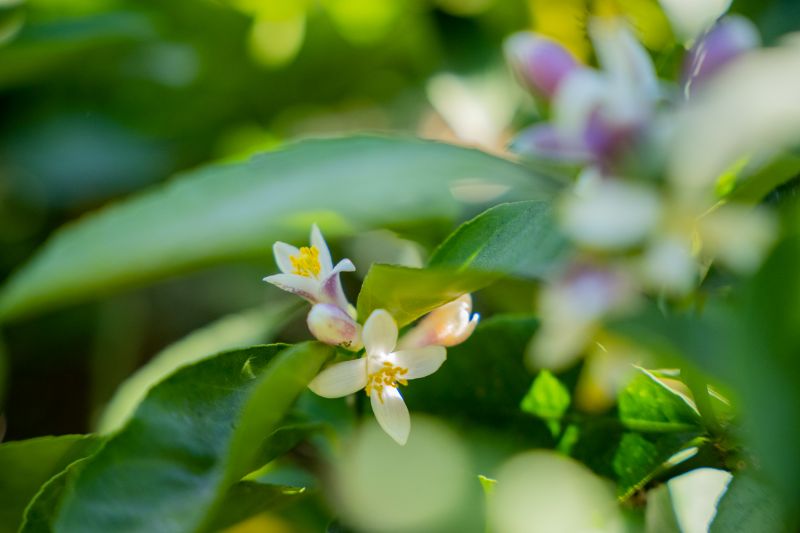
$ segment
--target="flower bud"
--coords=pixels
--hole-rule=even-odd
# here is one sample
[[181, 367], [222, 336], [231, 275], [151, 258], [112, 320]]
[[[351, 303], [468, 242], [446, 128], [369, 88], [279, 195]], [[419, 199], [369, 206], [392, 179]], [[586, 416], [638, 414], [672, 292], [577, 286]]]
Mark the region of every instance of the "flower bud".
[[472, 300], [470, 294], [466, 294], [449, 303], [435, 309], [424, 318], [400, 340], [398, 348], [402, 350], [435, 345], [448, 347], [457, 345], [466, 340], [473, 332], [479, 320], [479, 314], [472, 314]]
[[689, 52], [685, 60], [683, 71], [684, 86], [688, 95], [693, 85], [701, 83], [731, 61], [745, 52], [757, 47], [761, 41], [756, 28], [747, 18], [736, 16], [728, 16], [718, 22], [703, 36], [698, 40]]
[[361, 326], [353, 320], [347, 312], [332, 304], [322, 303], [313, 306], [307, 317], [307, 325], [313, 336], [324, 343], [331, 345], [337, 345], [352, 351], [357, 351], [362, 347], [361, 332]]
[[505, 50], [509, 63], [523, 84], [537, 95], [548, 100], [554, 96], [560, 84], [569, 73], [579, 67], [578, 62], [570, 52], [558, 43], [548, 38], [528, 32], [521, 32], [512, 36], [506, 41]]

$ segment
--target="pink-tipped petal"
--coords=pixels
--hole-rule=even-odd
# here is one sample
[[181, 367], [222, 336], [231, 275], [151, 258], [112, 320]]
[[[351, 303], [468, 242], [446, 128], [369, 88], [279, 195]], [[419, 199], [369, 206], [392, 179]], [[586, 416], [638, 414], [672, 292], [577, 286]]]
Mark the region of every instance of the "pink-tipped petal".
[[307, 324], [314, 337], [327, 344], [338, 346], [354, 351], [358, 350], [362, 347], [361, 336], [361, 326], [353, 320], [347, 312], [335, 305], [327, 303], [321, 303], [313, 306], [307, 317]]
[[292, 274], [275, 274], [264, 278], [265, 281], [274, 285], [281, 289], [299, 296], [307, 300], [313, 304], [319, 302], [319, 285], [316, 280], [309, 278]]

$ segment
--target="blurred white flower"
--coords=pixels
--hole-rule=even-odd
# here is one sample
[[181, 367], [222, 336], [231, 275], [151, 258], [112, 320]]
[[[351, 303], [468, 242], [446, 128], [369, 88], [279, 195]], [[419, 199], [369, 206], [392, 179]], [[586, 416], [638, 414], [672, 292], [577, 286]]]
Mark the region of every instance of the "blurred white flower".
[[504, 533], [624, 533], [625, 523], [615, 497], [612, 484], [597, 476], [585, 466], [572, 459], [550, 451], [539, 450], [524, 453], [513, 458], [504, 464], [496, 477], [497, 481], [488, 509], [490, 530]]
[[309, 388], [318, 395], [329, 398], [342, 397], [364, 389], [370, 398], [373, 411], [381, 428], [400, 445], [406, 444], [410, 430], [410, 418], [408, 410], [398, 390], [399, 385], [406, 385], [408, 380], [427, 376], [438, 370], [446, 358], [446, 349], [441, 346], [429, 346], [422, 348], [394, 351], [397, 343], [398, 329], [395, 320], [386, 310], [374, 310], [363, 327], [363, 341], [366, 351], [365, 356], [357, 359], [333, 364], [324, 370], [309, 384]]
[[726, 204], [712, 211], [698, 221], [698, 232], [704, 252], [740, 274], [750, 274], [758, 268], [769, 249], [776, 239], [778, 230], [777, 222], [773, 214], [762, 208], [753, 208], [732, 204]]
[[433, 345], [449, 347], [457, 345], [464, 341], [471, 335], [478, 323], [480, 316], [472, 313], [472, 298], [468, 293], [457, 299], [433, 310], [401, 338], [398, 347], [402, 349], [418, 348]]
[[361, 326], [346, 312], [336, 305], [323, 303], [313, 305], [307, 317], [307, 325], [314, 337], [324, 343], [342, 347], [352, 351], [358, 351], [362, 348], [361, 333]]
[[672, 25], [674, 31], [682, 40], [691, 42], [711, 25], [724, 13], [728, 10], [732, 0], [659, 0]]
[[661, 202], [657, 191], [646, 186], [613, 179], [604, 179], [581, 189], [580, 195], [569, 195], [562, 200], [560, 214], [561, 226], [566, 235], [579, 244], [605, 250], [622, 250], [640, 243], [656, 228], [661, 216]]
[[692, 252], [691, 235], [665, 234], [659, 236], [647, 247], [638, 263], [638, 270], [645, 285], [653, 289], [672, 295], [682, 295], [691, 291], [696, 285], [700, 269], [697, 260]]
[[526, 358], [531, 366], [559, 371], [569, 367], [581, 354], [593, 338], [602, 319], [608, 315], [629, 309], [636, 301], [635, 288], [624, 272], [591, 266], [578, 265], [562, 279], [542, 288], [538, 299], [538, 310], [541, 321], [540, 327], [527, 347]]
[[347, 300], [339, 278], [340, 272], [351, 272], [356, 269], [349, 259], [344, 259], [333, 266], [329, 249], [318, 227], [315, 223], [311, 228], [310, 246], [300, 248], [281, 242], [276, 242], [273, 247], [275, 259], [281, 273], [265, 277], [264, 280], [284, 290], [300, 296], [313, 304], [320, 303], [329, 303], [337, 306], [354, 316], [354, 310]]
[[575, 405], [583, 412], [597, 413], [605, 411], [616, 403], [618, 392], [624, 388], [636, 372], [636, 367], [647, 363], [649, 355], [637, 346], [619, 337], [604, 332], [597, 335], [595, 341], [588, 350], [586, 360], [577, 383], [575, 393]]

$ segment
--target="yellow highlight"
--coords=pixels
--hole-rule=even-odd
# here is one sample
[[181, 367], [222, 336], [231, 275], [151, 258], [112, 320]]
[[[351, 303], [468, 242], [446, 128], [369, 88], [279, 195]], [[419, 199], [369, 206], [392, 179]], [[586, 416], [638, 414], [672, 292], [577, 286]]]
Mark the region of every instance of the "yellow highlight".
[[387, 361], [383, 363], [383, 367], [376, 372], [368, 375], [368, 379], [365, 391], [369, 397], [373, 390], [377, 391], [379, 399], [383, 404], [383, 391], [384, 387], [392, 387], [397, 388], [398, 384], [405, 386], [408, 384], [407, 380], [399, 377], [408, 373], [408, 369], [393, 365], [392, 363]]
[[316, 247], [313, 246], [309, 247], [301, 247], [297, 256], [289, 256], [293, 267], [293, 273], [300, 276], [317, 278], [320, 272], [319, 251]]

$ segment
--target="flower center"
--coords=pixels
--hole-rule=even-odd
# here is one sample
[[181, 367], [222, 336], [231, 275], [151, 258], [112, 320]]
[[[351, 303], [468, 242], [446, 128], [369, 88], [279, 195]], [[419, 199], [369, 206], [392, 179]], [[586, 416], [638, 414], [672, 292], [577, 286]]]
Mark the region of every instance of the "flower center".
[[298, 255], [289, 257], [293, 267], [293, 274], [299, 275], [304, 277], [317, 278], [320, 272], [319, 251], [315, 246], [309, 247], [301, 247]]
[[386, 361], [378, 371], [368, 375], [367, 383], [365, 391], [369, 397], [374, 389], [378, 394], [379, 399], [383, 404], [383, 391], [385, 387], [392, 387], [397, 388], [398, 385], [407, 385], [407, 380], [399, 377], [408, 373], [408, 369], [393, 365], [391, 362]]

